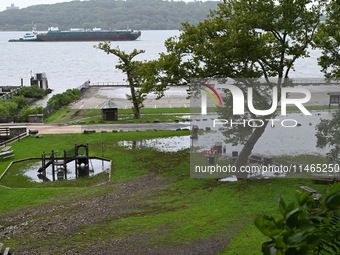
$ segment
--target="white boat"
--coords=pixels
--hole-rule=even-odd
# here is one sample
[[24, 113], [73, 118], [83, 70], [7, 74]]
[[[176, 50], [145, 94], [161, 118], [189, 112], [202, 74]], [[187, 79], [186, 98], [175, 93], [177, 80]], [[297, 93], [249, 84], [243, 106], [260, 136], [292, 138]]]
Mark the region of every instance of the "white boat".
[[30, 32], [25, 33], [23, 37], [18, 39], [10, 39], [9, 42], [14, 42], [31, 41], [37, 41], [37, 34], [38, 34], [36, 30], [36, 27], [34, 26], [32, 26], [32, 31]]

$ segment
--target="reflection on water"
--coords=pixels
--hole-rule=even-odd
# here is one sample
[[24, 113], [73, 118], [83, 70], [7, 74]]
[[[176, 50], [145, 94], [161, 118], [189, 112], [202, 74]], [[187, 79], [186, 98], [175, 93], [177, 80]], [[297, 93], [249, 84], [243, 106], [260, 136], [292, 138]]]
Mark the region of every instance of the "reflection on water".
[[[295, 113], [288, 114], [287, 116], [280, 116], [279, 119], [294, 119], [298, 121], [299, 125], [300, 126], [288, 128], [280, 125], [276, 125], [273, 127], [268, 126], [262, 136], [256, 144], [253, 150], [253, 154], [267, 155], [269, 156], [290, 155], [313, 154], [319, 154], [324, 155], [329, 151], [328, 147], [320, 149], [316, 147], [317, 141], [315, 134], [316, 134], [316, 126], [320, 121], [320, 119], [329, 119], [333, 116], [331, 112], [315, 112], [310, 116], [305, 116], [301, 114]], [[204, 122], [201, 115], [194, 118], [192, 125], [198, 125], [200, 129], [212, 128], [210, 132], [205, 132], [196, 140], [192, 140], [192, 145], [196, 151], [210, 150], [217, 142], [222, 142], [227, 154], [231, 154], [234, 151], [239, 151], [242, 149], [242, 145], [233, 146], [224, 142], [224, 135], [217, 129], [222, 126], [218, 126], [213, 129], [212, 120], [218, 116], [204, 116], [205, 120]]]
[[[111, 167], [111, 165], [109, 161], [102, 160], [96, 159], [90, 159], [89, 165], [89, 169], [88, 170], [82, 169], [80, 176], [86, 176], [91, 177], [96, 175], [102, 172], [109, 171]], [[22, 170], [23, 174], [31, 179], [31, 181], [38, 182], [43, 182], [43, 178], [44, 179], [40, 173], [38, 173], [38, 170], [41, 166], [41, 162], [36, 162], [34, 163], [28, 163]], [[72, 180], [76, 179], [75, 168], [75, 163], [76, 162], [72, 161], [68, 163], [67, 164], [67, 180]], [[52, 173], [52, 167], [51, 165], [46, 168], [46, 178], [51, 181], [53, 180]], [[59, 173], [62, 170], [56, 166], [55, 169], [55, 177], [57, 181], [58, 171], [60, 169]]]
[[[329, 147], [323, 148], [316, 148], [316, 126], [320, 121], [320, 119], [330, 119], [332, 116], [332, 112], [314, 112], [312, 116], [306, 116], [296, 113], [291, 113], [284, 117], [280, 117], [281, 120], [286, 119], [296, 119], [300, 126], [292, 128], [287, 128], [280, 125], [273, 127], [268, 126], [262, 136], [256, 144], [253, 150], [253, 154], [257, 154], [270, 156], [289, 155], [314, 154], [324, 155], [329, 151]], [[163, 138], [149, 139], [134, 141], [124, 141], [118, 142], [118, 145], [126, 147], [130, 149], [143, 148], [153, 148], [160, 151], [173, 152], [192, 147], [194, 151], [200, 151], [209, 150], [217, 143], [221, 143], [227, 154], [231, 155], [233, 151], [241, 151], [242, 145], [233, 146], [230, 144], [225, 143], [223, 134], [217, 129], [220, 127], [213, 128], [212, 124], [212, 120], [217, 117], [212, 115], [208, 116], [199, 116], [192, 116], [191, 128], [195, 124], [202, 130], [211, 129], [211, 131], [206, 131], [200, 134], [198, 139], [190, 139], [190, 136], [179, 136]]]
[[145, 148], [152, 148], [160, 151], [169, 152], [174, 152], [185, 149], [190, 147], [190, 136], [175, 136], [173, 137], [161, 138], [132, 141], [121, 141], [117, 143], [119, 144], [117, 145], [126, 147], [130, 149]]

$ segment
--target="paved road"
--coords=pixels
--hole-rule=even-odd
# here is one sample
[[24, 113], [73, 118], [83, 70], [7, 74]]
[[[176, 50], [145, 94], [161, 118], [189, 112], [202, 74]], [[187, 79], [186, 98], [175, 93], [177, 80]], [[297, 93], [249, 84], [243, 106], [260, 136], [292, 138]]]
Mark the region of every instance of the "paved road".
[[86, 130], [95, 130], [96, 132], [100, 132], [104, 131], [111, 132], [114, 130], [119, 131], [134, 131], [139, 130], [137, 131], [156, 130], [175, 130], [181, 128], [181, 129], [185, 128], [189, 128], [189, 123], [142, 123], [140, 124], [101, 124], [95, 125], [97, 124], [89, 125], [72, 125], [54, 124], [56, 125], [48, 124], [1, 124], [0, 127], [22, 126], [26, 126], [28, 130], [38, 130], [40, 134], [55, 134], [78, 133], [82, 133]]

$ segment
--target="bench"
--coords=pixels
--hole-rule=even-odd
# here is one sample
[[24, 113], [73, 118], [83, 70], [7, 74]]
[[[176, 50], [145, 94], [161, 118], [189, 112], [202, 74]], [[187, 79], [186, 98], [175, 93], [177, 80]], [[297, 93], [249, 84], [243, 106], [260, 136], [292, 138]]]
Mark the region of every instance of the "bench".
[[15, 151], [12, 150], [10, 151], [8, 151], [0, 152], [0, 159], [4, 159], [13, 157], [14, 156], [13, 152]]
[[260, 155], [256, 155], [252, 154], [249, 158], [249, 160], [248, 158], [249, 163], [257, 163], [265, 165], [271, 165], [273, 162], [273, 158], [271, 157], [264, 156]]
[[3, 146], [0, 151], [0, 152], [4, 152], [9, 150], [10, 148], [11, 150], [11, 146]]
[[339, 182], [340, 180], [340, 175], [334, 174], [335, 175], [325, 174], [313, 174], [313, 182], [317, 184], [325, 184]]
[[314, 198], [314, 200], [318, 201], [322, 195], [315, 190], [307, 186], [301, 186], [299, 187], [305, 191], [309, 192], [310, 196]]

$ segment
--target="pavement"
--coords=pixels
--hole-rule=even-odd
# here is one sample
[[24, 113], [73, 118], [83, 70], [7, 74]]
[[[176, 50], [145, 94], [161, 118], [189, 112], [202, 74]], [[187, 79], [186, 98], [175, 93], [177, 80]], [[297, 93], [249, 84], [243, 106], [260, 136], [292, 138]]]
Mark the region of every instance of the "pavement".
[[14, 126], [27, 127], [27, 130], [38, 130], [40, 134], [63, 134], [82, 133], [86, 130], [94, 130], [97, 132], [110, 132], [115, 131], [119, 132], [134, 131], [163, 130], [173, 130], [189, 128], [190, 123], [151, 123], [129, 124], [102, 124], [80, 125], [54, 124], [43, 124], [29, 123], [31, 124], [23, 123], [17, 123], [15, 124], [1, 124], [0, 127], [12, 127]]

